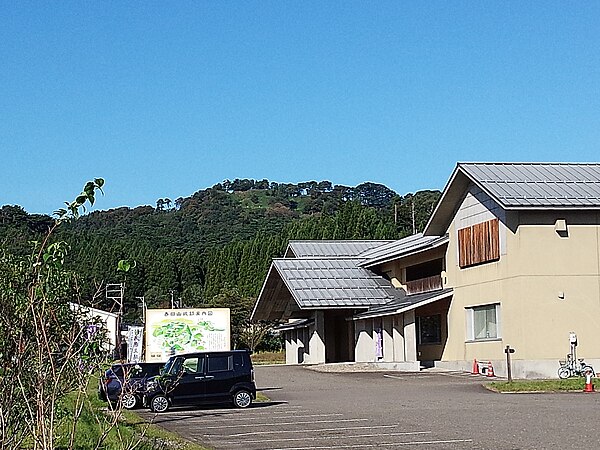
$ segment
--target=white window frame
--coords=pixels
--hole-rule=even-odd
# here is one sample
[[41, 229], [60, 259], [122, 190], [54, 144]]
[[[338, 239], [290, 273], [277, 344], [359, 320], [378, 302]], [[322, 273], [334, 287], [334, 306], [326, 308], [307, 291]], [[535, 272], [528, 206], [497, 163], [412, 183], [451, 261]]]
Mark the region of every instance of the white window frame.
[[[470, 306], [465, 308], [466, 314], [466, 332], [467, 342], [480, 342], [501, 340], [502, 336], [501, 332], [502, 328], [501, 323], [501, 304], [498, 302], [492, 303]], [[475, 338], [474, 313], [476, 309], [488, 308], [495, 305], [496, 323], [496, 337], [490, 338]]]

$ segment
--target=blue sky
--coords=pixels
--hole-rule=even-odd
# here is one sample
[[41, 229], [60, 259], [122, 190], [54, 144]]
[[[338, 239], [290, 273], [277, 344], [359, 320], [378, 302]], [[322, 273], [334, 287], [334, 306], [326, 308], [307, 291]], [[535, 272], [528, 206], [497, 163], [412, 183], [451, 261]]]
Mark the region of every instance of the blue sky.
[[325, 2], [321, 1], [71, 2], [0, 2], [0, 204], [19, 204], [30, 212], [50, 213], [78, 194], [85, 181], [100, 176], [106, 178], [106, 196], [97, 200], [97, 209], [155, 203], [157, 198], [186, 196], [228, 178], [251, 178], [285, 182], [329, 180], [336, 184], [355, 185], [365, 181], [381, 182], [401, 194], [429, 188], [442, 189], [457, 161], [597, 161], [600, 138], [600, 2]]

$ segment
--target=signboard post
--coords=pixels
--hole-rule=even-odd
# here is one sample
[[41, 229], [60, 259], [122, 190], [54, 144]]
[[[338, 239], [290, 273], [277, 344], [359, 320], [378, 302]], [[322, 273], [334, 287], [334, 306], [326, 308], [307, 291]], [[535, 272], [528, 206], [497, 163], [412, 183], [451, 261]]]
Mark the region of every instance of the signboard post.
[[144, 327], [138, 327], [130, 326], [127, 335], [127, 361], [130, 363], [137, 363], [142, 361], [143, 339]]
[[185, 308], [183, 309], [148, 309], [146, 313], [146, 361], [150, 362], [157, 361], [165, 361], [174, 354], [202, 351], [222, 351], [230, 350], [230, 308]]

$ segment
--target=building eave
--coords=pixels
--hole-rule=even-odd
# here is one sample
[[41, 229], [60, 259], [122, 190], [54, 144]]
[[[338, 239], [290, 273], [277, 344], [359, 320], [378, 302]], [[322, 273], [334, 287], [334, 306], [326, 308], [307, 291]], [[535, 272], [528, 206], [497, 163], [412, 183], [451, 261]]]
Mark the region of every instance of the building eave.
[[[358, 314], [353, 317], [353, 320], [359, 320], [376, 318], [400, 314], [404, 313], [435, 302], [451, 297], [453, 294], [453, 289], [444, 289], [437, 294], [418, 302], [405, 306], [401, 306], [389, 310], [381, 311], [376, 310], [386, 307], [376, 308], [373, 312], [368, 311]], [[404, 298], [408, 298], [411, 296], [407, 296]]]

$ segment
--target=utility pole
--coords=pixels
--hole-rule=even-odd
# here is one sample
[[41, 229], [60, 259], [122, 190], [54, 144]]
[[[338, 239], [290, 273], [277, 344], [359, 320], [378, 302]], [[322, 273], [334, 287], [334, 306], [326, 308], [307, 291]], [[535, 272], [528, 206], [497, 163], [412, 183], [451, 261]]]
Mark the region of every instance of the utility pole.
[[139, 297], [135, 297], [140, 301], [140, 305], [142, 309], [142, 323], [145, 328], [146, 318], [146, 310], [147, 308], [144, 295]]
[[145, 355], [146, 333], [146, 311], [147, 307], [144, 296], [139, 296], [141, 297], [136, 297], [136, 299], [140, 300], [140, 304], [138, 306], [142, 305], [141, 306], [142, 310], [142, 324], [143, 328], [142, 333], [142, 347], [141, 356], [143, 361], [145, 361], [146, 355]]
[[412, 224], [412, 233], [413, 235], [416, 234], [415, 214], [414, 198], [415, 197], [411, 197], [411, 206]]
[[105, 295], [107, 300], [111, 300], [117, 304], [118, 308], [116, 329], [116, 344], [117, 354], [121, 360], [123, 355], [122, 356], [121, 348], [122, 340], [121, 331], [123, 312], [124, 284], [120, 283], [118, 284], [107, 284], [105, 290]]

